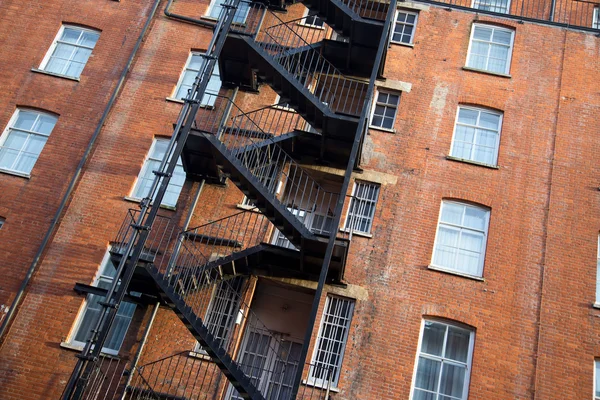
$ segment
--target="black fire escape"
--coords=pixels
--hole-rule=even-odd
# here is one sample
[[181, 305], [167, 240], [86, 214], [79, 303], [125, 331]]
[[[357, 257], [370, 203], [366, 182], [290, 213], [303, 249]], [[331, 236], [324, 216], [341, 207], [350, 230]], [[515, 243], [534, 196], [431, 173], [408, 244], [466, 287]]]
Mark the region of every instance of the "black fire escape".
[[[324, 283], [342, 283], [351, 233], [338, 229], [351, 175], [356, 168], [377, 77], [384, 62], [388, 31], [396, 8], [396, 0], [311, 0], [302, 2], [310, 10], [306, 17], [285, 22], [278, 17], [292, 3], [284, 0], [267, 3], [226, 0], [206, 60], [179, 118], [166, 157], [156, 175], [155, 183], [139, 210], [129, 212], [110, 250], [119, 276], [102, 304], [105, 309], [80, 357], [63, 399], [100, 398], [174, 399], [195, 397], [191, 395], [170, 394], [155, 376], [195, 369], [188, 364], [174, 364], [173, 357], [161, 367], [154, 365], [126, 372], [99, 354], [122, 300], [132, 291], [156, 295], [175, 312], [233, 388], [228, 398], [263, 399], [326, 398], [325, 394], [307, 394], [301, 383], [309, 365], [304, 366]], [[266, 364], [240, 357], [235, 334], [221, 335], [202, 319], [216, 285], [239, 292], [237, 276], [259, 276], [305, 279], [318, 282], [302, 352], [290, 371], [289, 360], [279, 360], [280, 354]], [[158, 208], [179, 154], [189, 180], [219, 183], [228, 179], [241, 190], [254, 208], [181, 232], [172, 220], [159, 215]], [[281, 104], [244, 112], [231, 97], [205, 94], [210, 74], [218, 58], [221, 80], [244, 91], [257, 91], [265, 83], [279, 94]], [[336, 190], [325, 189], [310, 166], [328, 167], [346, 171]], [[238, 325], [267, 333], [261, 321], [244, 304], [248, 301], [240, 291]], [[317, 17], [334, 30], [336, 40], [324, 38], [327, 30], [305, 29], [309, 17], [313, 23]], [[200, 107], [202, 96], [212, 96], [211, 107]], [[260, 376], [280, 374], [265, 386]], [[187, 379], [189, 386], [200, 374]], [[279, 238], [274, 242], [268, 239], [273, 233]], [[283, 106], [296, 112], [281, 112]]]

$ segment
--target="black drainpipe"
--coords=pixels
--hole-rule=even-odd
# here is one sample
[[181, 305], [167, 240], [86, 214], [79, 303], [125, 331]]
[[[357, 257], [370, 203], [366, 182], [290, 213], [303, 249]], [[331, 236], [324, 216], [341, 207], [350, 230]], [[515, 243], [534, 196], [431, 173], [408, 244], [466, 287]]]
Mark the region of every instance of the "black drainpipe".
[[19, 306], [23, 299], [26, 290], [40, 262], [42, 256], [45, 251], [47, 246], [57, 227], [58, 222], [71, 195], [80, 178], [83, 169], [88, 159], [105, 122], [120, 92], [128, 72], [159, 5], [161, 0], [155, 0], [154, 4], [137, 41], [131, 53], [127, 63], [120, 76], [117, 84], [94, 132], [81, 159], [57, 210], [39, 248], [15, 297], [0, 328], [0, 345], [1, 345], [8, 330], [10, 323], [14, 317]]

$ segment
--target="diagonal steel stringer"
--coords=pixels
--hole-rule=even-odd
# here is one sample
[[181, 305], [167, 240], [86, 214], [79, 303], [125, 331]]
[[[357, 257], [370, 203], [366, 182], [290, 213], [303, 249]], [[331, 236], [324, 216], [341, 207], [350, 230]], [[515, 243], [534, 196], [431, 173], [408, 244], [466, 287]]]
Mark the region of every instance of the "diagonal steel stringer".
[[141, 209], [136, 223], [132, 225], [132, 231], [116, 271], [115, 277], [104, 301], [100, 303], [103, 309], [91, 332], [91, 335], [81, 353], [77, 355], [78, 360], [62, 395], [62, 400], [80, 400], [85, 392], [87, 383], [109, 333], [143, 250], [178, 160], [182, 152], [209, 82], [211, 75], [235, 16], [240, 0], [226, 0], [220, 17], [216, 24], [213, 36], [206, 52], [204, 66], [198, 73], [194, 83], [178, 117], [176, 125], [164, 157], [157, 171], [154, 171], [155, 177], [147, 195], [140, 204]]

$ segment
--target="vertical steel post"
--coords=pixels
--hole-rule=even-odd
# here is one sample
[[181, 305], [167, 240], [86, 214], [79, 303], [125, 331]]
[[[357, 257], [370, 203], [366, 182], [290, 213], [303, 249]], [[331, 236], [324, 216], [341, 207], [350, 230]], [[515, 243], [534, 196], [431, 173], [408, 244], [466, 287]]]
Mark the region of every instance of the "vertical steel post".
[[[372, 97], [376, 80], [387, 42], [388, 34], [396, 8], [396, 0], [391, 0], [389, 6], [387, 14], [370, 78], [367, 94], [359, 120], [350, 156], [346, 168], [344, 178], [334, 211], [334, 217], [328, 243], [324, 257], [318, 283], [312, 305], [307, 328], [305, 333], [303, 346], [299, 359], [299, 365], [305, 365], [309, 346], [311, 341], [313, 328], [317, 317], [318, 310], [334, 247], [336, 237], [346, 196], [355, 162], [359, 149], [367, 114], [370, 110], [369, 105]], [[302, 378], [303, 368], [298, 368], [293, 383], [291, 399], [296, 399]]]

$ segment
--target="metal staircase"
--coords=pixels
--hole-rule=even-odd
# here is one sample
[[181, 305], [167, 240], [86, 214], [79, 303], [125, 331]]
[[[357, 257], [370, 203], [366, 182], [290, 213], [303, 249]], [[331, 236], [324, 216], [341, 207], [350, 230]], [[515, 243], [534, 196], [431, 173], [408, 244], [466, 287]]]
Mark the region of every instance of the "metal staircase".
[[[140, 211], [130, 211], [112, 245], [111, 255], [119, 276], [103, 303], [105, 310], [97, 324], [67, 386], [63, 399], [99, 398], [176, 399], [198, 398], [207, 376], [220, 371], [228, 383], [219, 390], [228, 399], [277, 399], [316, 398], [329, 399], [329, 387], [301, 387], [302, 375], [323, 366], [305, 364], [324, 283], [342, 282], [351, 233], [339, 230], [342, 210], [363, 134], [377, 74], [384, 54], [396, 1], [315, 0], [304, 3], [347, 40], [333, 44], [324, 37], [324, 31], [307, 31], [303, 19], [284, 21], [261, 4], [226, 0], [203, 70], [199, 74], [177, 123], [170, 146]], [[122, 373], [111, 394], [96, 389], [93, 377], [103, 359], [99, 353], [123, 296], [132, 291], [152, 292], [171, 308], [201, 346], [203, 354], [213, 362], [210, 367], [198, 367], [195, 379], [186, 368], [170, 368], [171, 362], [181, 363], [181, 354], [168, 356]], [[179, 232], [176, 222], [158, 214], [158, 209], [179, 154], [188, 179], [220, 184], [226, 177], [237, 186], [255, 208], [211, 221], [198, 227]], [[293, 354], [290, 343], [275, 334], [253, 313], [245, 284], [251, 276], [295, 278], [318, 282], [301, 350]], [[215, 96], [209, 108], [199, 108], [206, 87], [218, 56], [222, 80], [249, 89], [258, 82], [269, 84], [282, 98], [279, 104], [244, 112], [231, 97]], [[334, 191], [325, 189], [309, 164], [326, 165], [346, 170], [341, 184]], [[208, 313], [215, 293], [228, 293], [228, 319], [217, 323]], [[239, 349], [242, 342], [247, 350], [266, 345], [273, 356], [261, 358]], [[356, 74], [349, 78], [340, 71], [355, 68]], [[291, 3], [266, 4], [281, 10]], [[319, 371], [319, 376], [331, 377], [327, 371]]]

